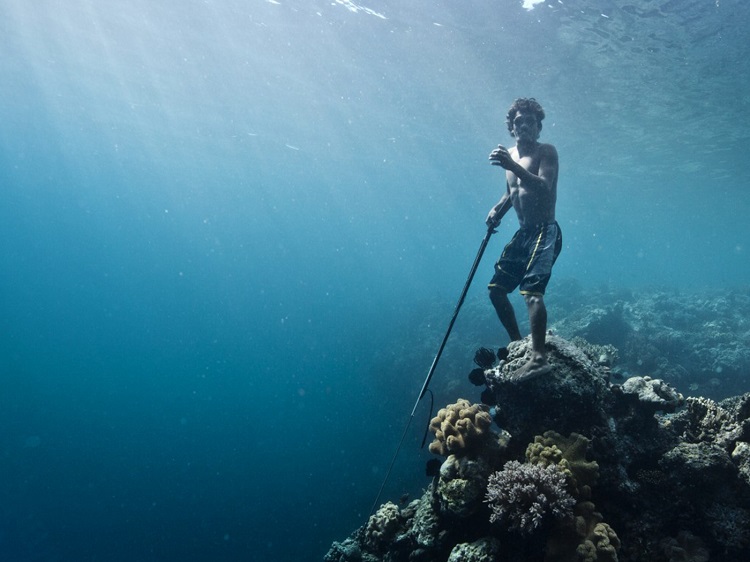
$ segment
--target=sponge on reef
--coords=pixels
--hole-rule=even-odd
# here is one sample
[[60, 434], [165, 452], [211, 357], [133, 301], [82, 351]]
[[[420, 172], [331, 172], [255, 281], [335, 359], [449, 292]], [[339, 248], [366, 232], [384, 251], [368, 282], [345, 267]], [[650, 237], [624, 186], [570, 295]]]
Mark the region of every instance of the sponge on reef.
[[459, 456], [465, 454], [482, 443], [486, 438], [492, 434], [489, 430], [493, 420], [488, 411], [487, 405], [479, 404], [472, 404], [467, 400], [460, 398], [457, 402], [439, 410], [436, 417], [430, 421], [430, 430], [435, 434], [435, 438], [428, 448], [431, 453], [445, 456], [452, 454]]

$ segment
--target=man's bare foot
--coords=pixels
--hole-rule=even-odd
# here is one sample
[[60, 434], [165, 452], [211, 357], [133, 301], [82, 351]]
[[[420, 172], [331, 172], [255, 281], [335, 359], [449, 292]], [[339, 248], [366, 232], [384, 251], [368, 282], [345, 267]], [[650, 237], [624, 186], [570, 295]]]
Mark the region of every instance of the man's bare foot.
[[512, 374], [510, 378], [511, 382], [518, 383], [533, 379], [546, 374], [552, 370], [552, 366], [547, 361], [545, 357], [541, 356], [536, 356], [531, 358], [525, 365], [521, 367]]

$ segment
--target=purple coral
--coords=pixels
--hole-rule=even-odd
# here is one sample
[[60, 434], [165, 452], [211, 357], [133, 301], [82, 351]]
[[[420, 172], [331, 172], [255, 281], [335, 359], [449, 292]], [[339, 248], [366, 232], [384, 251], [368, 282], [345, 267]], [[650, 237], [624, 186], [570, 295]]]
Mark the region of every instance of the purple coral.
[[562, 518], [571, 514], [575, 501], [566, 488], [566, 476], [555, 464], [544, 467], [516, 461], [508, 461], [502, 470], [494, 473], [489, 478], [485, 500], [492, 510], [490, 522], [505, 520], [510, 524], [510, 529], [523, 533], [530, 534], [539, 528], [547, 515], [557, 518]]

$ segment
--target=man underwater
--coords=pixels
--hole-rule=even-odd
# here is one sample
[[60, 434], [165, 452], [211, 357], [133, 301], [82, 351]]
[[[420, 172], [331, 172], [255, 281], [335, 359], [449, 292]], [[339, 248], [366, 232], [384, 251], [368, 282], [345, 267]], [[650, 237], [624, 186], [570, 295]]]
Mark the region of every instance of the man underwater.
[[515, 208], [520, 227], [505, 248], [495, 266], [495, 273], [488, 286], [490, 299], [512, 342], [522, 339], [513, 307], [507, 295], [517, 287], [526, 300], [531, 330], [532, 358], [512, 375], [512, 381], [519, 382], [531, 379], [552, 371], [545, 354], [547, 313], [543, 297], [551, 275], [551, 270], [562, 248], [562, 236], [555, 218], [558, 171], [558, 156], [555, 146], [538, 142], [545, 113], [541, 105], [533, 98], [519, 98], [514, 101], [507, 114], [506, 123], [509, 131], [516, 141], [516, 145], [508, 150], [500, 144], [489, 156], [490, 163], [505, 168], [506, 190], [500, 200], [489, 212], [485, 222], [489, 228], [496, 228], [511, 207]]

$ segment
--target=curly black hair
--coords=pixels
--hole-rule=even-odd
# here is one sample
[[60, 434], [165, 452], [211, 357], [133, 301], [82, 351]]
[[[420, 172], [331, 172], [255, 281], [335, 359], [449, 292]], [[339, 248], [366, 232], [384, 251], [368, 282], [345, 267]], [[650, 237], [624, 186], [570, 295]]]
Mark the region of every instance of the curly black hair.
[[512, 137], [513, 135], [513, 122], [517, 113], [522, 111], [532, 113], [536, 115], [540, 132], [542, 128], [542, 121], [545, 117], [545, 112], [541, 105], [533, 98], [517, 98], [513, 103], [508, 111], [506, 118], [506, 125]]

